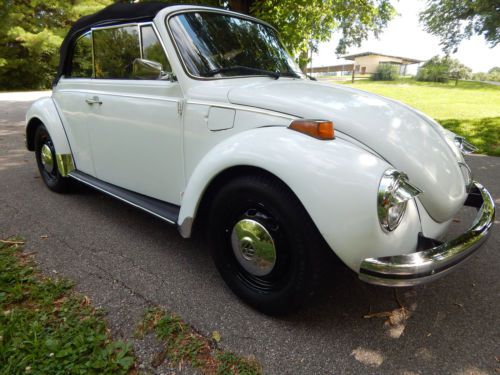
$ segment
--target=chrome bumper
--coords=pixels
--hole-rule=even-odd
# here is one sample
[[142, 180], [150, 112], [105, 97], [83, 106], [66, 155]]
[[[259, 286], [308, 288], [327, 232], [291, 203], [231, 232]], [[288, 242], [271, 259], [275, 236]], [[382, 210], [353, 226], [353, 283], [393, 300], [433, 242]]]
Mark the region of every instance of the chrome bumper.
[[452, 240], [437, 245], [428, 249], [412, 253], [400, 255], [366, 259], [362, 261], [359, 276], [361, 280], [373, 284], [397, 287], [410, 286], [428, 282], [445, 274], [480, 248], [487, 238], [493, 225], [495, 214], [495, 204], [489, 192], [480, 184], [474, 181], [472, 189], [464, 205], [478, 208], [478, 214], [471, 227], [464, 233]]

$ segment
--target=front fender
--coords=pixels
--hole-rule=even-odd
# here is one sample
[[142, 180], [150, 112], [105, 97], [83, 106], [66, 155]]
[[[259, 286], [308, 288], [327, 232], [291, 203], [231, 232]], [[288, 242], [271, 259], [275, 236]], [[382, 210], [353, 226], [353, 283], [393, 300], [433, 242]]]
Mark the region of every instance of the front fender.
[[70, 146], [62, 123], [52, 98], [50, 97], [44, 97], [34, 102], [27, 111], [26, 118], [26, 136], [27, 146], [29, 150], [34, 151], [34, 145], [30, 140], [34, 135], [34, 129], [37, 124], [37, 120], [41, 121], [45, 126], [49, 133], [57, 153], [58, 154], [71, 154]]
[[378, 186], [383, 172], [390, 166], [387, 162], [360, 148], [340, 138], [330, 141], [321, 141], [283, 127], [268, 127], [255, 129], [239, 133], [221, 142], [205, 155], [193, 171], [183, 196], [178, 223], [184, 236], [190, 236], [190, 227], [203, 194], [210, 183], [218, 174], [229, 168], [237, 166], [251, 166], [264, 169], [284, 181], [300, 200], [328, 244], [349, 267], [358, 272], [361, 261], [368, 257], [400, 254], [402, 249], [415, 250], [420, 226], [417, 209], [414, 204], [409, 206], [404, 219], [398, 229], [390, 233], [383, 232], [379, 224], [376, 207]]

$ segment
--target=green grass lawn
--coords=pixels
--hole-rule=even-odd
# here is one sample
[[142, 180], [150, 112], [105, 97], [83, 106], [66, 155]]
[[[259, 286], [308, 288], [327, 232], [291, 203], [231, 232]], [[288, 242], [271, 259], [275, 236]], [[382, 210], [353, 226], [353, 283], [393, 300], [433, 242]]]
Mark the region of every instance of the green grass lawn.
[[[130, 374], [138, 374], [131, 343], [113, 339], [106, 325], [103, 312], [92, 307], [89, 299], [73, 291], [73, 283], [65, 279], [55, 279], [45, 276], [38, 271], [32, 253], [24, 253], [21, 248], [25, 242], [18, 237], [0, 240], [0, 375], [23, 374]], [[154, 368], [166, 361], [173, 367], [188, 365], [202, 374], [219, 375], [262, 375], [261, 365], [253, 358], [241, 357], [217, 347], [221, 337], [219, 332], [214, 331], [211, 338], [202, 335], [176, 315], [156, 307], [148, 310], [137, 329], [137, 340], [142, 339], [148, 332], [155, 332], [163, 347], [159, 349], [151, 363]]]
[[35, 263], [30, 255], [21, 251], [22, 239], [0, 240], [0, 374], [127, 374], [134, 364], [134, 358], [129, 345], [121, 341], [112, 341], [101, 312], [93, 308], [86, 298], [72, 291], [72, 283], [63, 279], [52, 279], [44, 276], [37, 272]]
[[419, 82], [409, 79], [403, 79], [398, 81], [358, 81], [353, 84], [351, 82], [345, 83], [350, 86], [398, 100], [422, 111], [435, 119], [446, 128], [465, 137], [472, 143], [479, 148], [478, 152], [500, 157], [500, 86], [496, 86], [477, 82], [460, 81], [456, 87], [453, 81], [447, 84], [437, 83]]

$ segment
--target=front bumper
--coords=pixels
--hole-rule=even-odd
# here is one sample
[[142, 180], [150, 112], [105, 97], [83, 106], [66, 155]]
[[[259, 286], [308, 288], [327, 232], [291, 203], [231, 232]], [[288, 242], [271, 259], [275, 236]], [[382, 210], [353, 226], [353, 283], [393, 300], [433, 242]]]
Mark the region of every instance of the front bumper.
[[428, 249], [412, 253], [400, 255], [366, 259], [362, 261], [359, 276], [361, 280], [372, 284], [397, 287], [411, 286], [431, 281], [445, 274], [471, 255], [484, 243], [490, 233], [495, 218], [495, 205], [493, 199], [489, 193], [481, 184], [474, 182], [470, 193], [464, 205], [478, 208], [478, 214], [470, 228], [464, 233], [452, 240], [437, 245]]

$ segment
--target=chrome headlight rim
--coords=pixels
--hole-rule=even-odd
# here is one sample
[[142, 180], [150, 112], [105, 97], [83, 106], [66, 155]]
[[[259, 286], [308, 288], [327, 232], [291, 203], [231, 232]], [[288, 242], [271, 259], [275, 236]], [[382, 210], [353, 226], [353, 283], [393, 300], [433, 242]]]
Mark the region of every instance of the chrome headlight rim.
[[479, 149], [478, 148], [466, 140], [464, 137], [456, 135], [453, 141], [455, 145], [460, 151], [463, 155], [468, 155], [473, 153], [477, 151]]
[[[401, 223], [405, 215], [408, 201], [422, 193], [422, 190], [409, 183], [408, 176], [403, 172], [391, 168], [385, 171], [380, 180], [377, 198], [377, 209], [379, 222], [383, 230], [388, 233], [394, 231]], [[394, 210], [397, 210], [395, 218], [394, 215]]]

